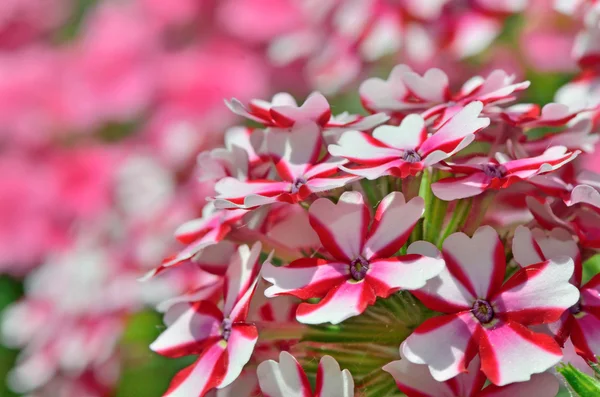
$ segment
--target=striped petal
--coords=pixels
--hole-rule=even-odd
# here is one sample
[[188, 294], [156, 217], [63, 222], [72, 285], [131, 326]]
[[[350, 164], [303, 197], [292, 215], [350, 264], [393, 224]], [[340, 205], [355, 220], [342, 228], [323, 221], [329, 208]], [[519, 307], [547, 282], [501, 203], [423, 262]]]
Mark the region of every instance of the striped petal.
[[182, 370], [174, 376], [168, 389], [165, 393], [163, 397], [189, 397], [193, 396], [202, 397], [210, 390], [216, 387], [220, 384], [227, 369], [226, 343], [223, 341], [213, 344], [203, 352], [194, 364]]
[[303, 104], [299, 107], [291, 105], [281, 106], [272, 106], [270, 109], [271, 118], [281, 127], [291, 127], [297, 123], [311, 121], [323, 126], [328, 122], [331, 116], [331, 110], [327, 99], [321, 94], [317, 92], [314, 92], [309, 95]]
[[581, 312], [574, 316], [571, 328], [571, 340], [578, 354], [587, 361], [598, 362], [598, 358], [600, 355], [600, 319], [592, 314], [583, 312]]
[[415, 197], [407, 203], [402, 193], [394, 192], [387, 195], [379, 204], [364, 249], [365, 259], [380, 258], [386, 258], [394, 255], [406, 242], [416, 224], [424, 212], [424, 200], [420, 197]]
[[501, 290], [491, 300], [496, 312], [506, 318], [526, 325], [556, 322], [565, 311], [579, 300], [579, 289], [568, 282], [574, 271], [574, 264], [572, 259], [563, 256], [537, 264], [531, 265], [520, 270], [516, 273], [503, 285]]
[[312, 123], [295, 126], [290, 133], [286, 132], [267, 134], [267, 145], [268, 151], [274, 161], [278, 173], [283, 180], [292, 181], [299, 177], [303, 176], [310, 166], [318, 161], [323, 143], [320, 131], [317, 125]]
[[221, 339], [220, 327], [223, 320], [223, 316], [221, 312], [214, 303], [207, 301], [200, 301], [192, 304], [172, 323], [168, 327], [150, 346], [151, 350], [163, 355], [171, 357], [179, 357], [187, 355], [201, 353], [205, 347]]
[[364, 280], [360, 282], [345, 282], [338, 285], [327, 293], [327, 295], [319, 302], [315, 304], [303, 303], [299, 305], [296, 315], [296, 318], [299, 322], [307, 324], [320, 324], [329, 322], [333, 324], [337, 324], [351, 317], [359, 315], [370, 305], [375, 303], [376, 297], [373, 290], [368, 283]]
[[350, 276], [348, 263], [330, 262], [316, 258], [303, 258], [297, 260], [286, 266], [275, 266], [267, 262], [263, 266], [261, 274], [264, 279], [272, 284], [274, 284], [265, 290], [265, 296], [270, 298], [282, 295], [292, 295], [302, 299], [306, 299], [323, 297], [326, 293], [340, 283], [345, 282]]
[[402, 343], [401, 348], [402, 355], [408, 360], [416, 364], [426, 364], [435, 380], [442, 382], [454, 377], [465, 371], [476, 353], [476, 342], [474, 335], [478, 325], [477, 321], [469, 311], [457, 314], [445, 315], [429, 319], [421, 325]]
[[389, 147], [397, 149], [405, 150], [409, 149], [416, 150], [427, 137], [427, 130], [425, 126], [425, 122], [421, 116], [416, 114], [411, 114], [404, 118], [399, 126], [385, 125], [376, 128], [373, 132], [373, 137]]
[[224, 297], [225, 301], [223, 310], [224, 316], [229, 318], [233, 321], [242, 321], [246, 317], [250, 300], [255, 288], [260, 268], [259, 258], [262, 246], [260, 242], [256, 242], [251, 248], [246, 245], [240, 246], [234, 255], [225, 276]]
[[272, 360], [265, 361], [260, 364], [257, 369], [257, 374], [261, 390], [265, 396], [274, 397], [312, 397], [312, 393], [308, 379], [302, 368], [293, 356], [287, 352], [284, 351], [279, 354], [279, 362]]
[[354, 397], [354, 382], [350, 373], [347, 369], [341, 370], [339, 365], [335, 359], [330, 356], [323, 356], [320, 361], [318, 366], [316, 384], [315, 397], [328, 397], [332, 396], [341, 397]]
[[555, 397], [559, 390], [559, 383], [555, 375], [548, 372], [532, 375], [530, 380], [525, 382], [518, 382], [499, 387], [495, 385], [488, 385], [481, 393], [477, 394], [477, 397], [507, 397], [524, 396], [547, 397]]
[[217, 387], [219, 389], [226, 387], [236, 380], [251, 357], [258, 338], [258, 331], [254, 325], [246, 324], [233, 324], [230, 335], [227, 341], [226, 358], [226, 369]]
[[445, 201], [451, 201], [476, 196], [482, 193], [488, 189], [493, 179], [482, 172], [476, 172], [466, 176], [446, 178], [432, 184], [431, 188], [435, 196]]
[[387, 297], [392, 293], [402, 289], [411, 290], [421, 288], [425, 285], [428, 280], [438, 275], [444, 268], [444, 261], [440, 258], [433, 258], [412, 254], [408, 255], [376, 260], [371, 262], [367, 273], [365, 279], [371, 286], [378, 297]]
[[310, 224], [319, 236], [321, 243], [333, 257], [341, 261], [349, 262], [357, 258], [362, 252], [370, 220], [370, 214], [361, 194], [357, 192], [344, 192], [336, 204], [325, 198], [316, 200], [309, 208], [309, 216]]
[[532, 375], [546, 371], [562, 360], [562, 351], [552, 337], [544, 334], [535, 333], [518, 323], [499, 321], [490, 327], [479, 326], [479, 352], [482, 364], [482, 370], [490, 381], [496, 385], [501, 386], [516, 382], [528, 381]]

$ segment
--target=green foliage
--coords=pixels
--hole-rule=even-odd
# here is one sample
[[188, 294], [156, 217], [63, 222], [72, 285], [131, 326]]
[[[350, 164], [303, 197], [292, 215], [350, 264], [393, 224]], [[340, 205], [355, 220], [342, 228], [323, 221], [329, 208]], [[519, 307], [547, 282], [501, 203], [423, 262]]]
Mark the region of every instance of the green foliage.
[[561, 367], [558, 367], [557, 370], [565, 379], [573, 390], [581, 397], [595, 397], [600, 396], [600, 382], [597, 380], [583, 373], [570, 364], [568, 364]]
[[[0, 378], [2, 381], [0, 384], [0, 397], [12, 397], [17, 395], [9, 390], [6, 384], [6, 377], [8, 373], [14, 365], [14, 364], [18, 351], [6, 347], [0, 344]], [[22, 286], [20, 282], [3, 275], [0, 279], [0, 320], [2, 317], [2, 313], [7, 306], [18, 299], [23, 293]]]

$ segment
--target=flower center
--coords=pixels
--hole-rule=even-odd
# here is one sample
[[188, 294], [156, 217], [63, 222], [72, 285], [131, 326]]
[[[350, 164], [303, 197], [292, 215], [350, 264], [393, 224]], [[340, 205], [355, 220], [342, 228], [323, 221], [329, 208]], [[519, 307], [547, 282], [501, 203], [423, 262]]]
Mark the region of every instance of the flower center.
[[228, 340], [231, 334], [232, 328], [232, 323], [231, 319], [227, 318], [225, 318], [222, 322], [221, 326], [222, 332], [222, 336], [225, 341], [229, 341]]
[[473, 314], [481, 323], [485, 324], [490, 322], [494, 317], [494, 312], [492, 307], [488, 301], [482, 300], [476, 300], [473, 305], [472, 310], [471, 310]]
[[307, 180], [305, 178], [301, 177], [298, 177], [293, 183], [291, 187], [291, 193], [294, 194], [298, 193], [299, 190], [302, 185], [306, 184]]
[[354, 280], [359, 281], [363, 280], [366, 274], [369, 269], [369, 262], [365, 259], [360, 256], [354, 260], [350, 264], [350, 271], [351, 275]]
[[581, 312], [582, 310], [581, 306], [581, 302], [579, 300], [578, 302], [569, 308], [570, 313], [574, 315], [575, 315]]
[[421, 157], [416, 151], [412, 149], [408, 149], [403, 152], [402, 157], [403, 160], [410, 163], [415, 163], [421, 161]]
[[498, 165], [491, 164], [487, 164], [483, 166], [483, 172], [488, 176], [494, 178], [502, 178], [506, 173], [505, 167]]

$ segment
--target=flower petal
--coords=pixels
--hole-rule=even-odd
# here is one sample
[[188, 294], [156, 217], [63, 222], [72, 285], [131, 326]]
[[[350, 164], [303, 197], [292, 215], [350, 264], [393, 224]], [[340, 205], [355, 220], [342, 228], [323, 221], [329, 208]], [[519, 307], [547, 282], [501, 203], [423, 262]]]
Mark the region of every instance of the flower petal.
[[388, 296], [392, 293], [401, 289], [411, 290], [423, 287], [428, 280], [438, 275], [445, 267], [443, 259], [439, 258], [433, 258], [412, 254], [408, 255], [376, 260], [370, 263], [370, 267], [366, 275], [365, 279], [371, 286], [374, 290], [376, 295], [384, 298]]
[[265, 292], [265, 296], [270, 298], [282, 295], [292, 295], [302, 299], [318, 298], [323, 296], [335, 286], [346, 281], [350, 276], [348, 263], [329, 262], [325, 260], [316, 258], [303, 258], [297, 260], [286, 266], [275, 266], [267, 262], [263, 266], [261, 274], [264, 279], [273, 284]]
[[436, 155], [437, 161], [440, 161], [463, 149], [472, 139], [464, 141], [465, 138], [488, 126], [490, 122], [489, 118], [479, 117], [484, 105], [480, 102], [471, 102], [438, 129], [438, 131], [429, 137], [421, 146], [418, 151], [424, 159], [438, 151], [444, 153], [445, 158], [440, 158]]
[[376, 165], [400, 158], [402, 155], [402, 150], [391, 147], [365, 133], [353, 130], [348, 130], [340, 138], [337, 144], [329, 144], [328, 149], [329, 153], [333, 156], [345, 158], [360, 164]]
[[477, 394], [478, 397], [505, 397], [524, 396], [547, 397], [554, 397], [557, 395], [559, 388], [559, 383], [555, 375], [547, 372], [533, 375], [529, 381], [513, 383], [508, 385], [499, 387], [492, 384], [486, 387], [481, 393]]
[[184, 312], [150, 345], [150, 349], [162, 355], [173, 357], [179, 357], [187, 355], [200, 353], [207, 345], [215, 342], [221, 339], [220, 328], [223, 317], [221, 312], [214, 303], [207, 301], [202, 301], [189, 304], [189, 308]]
[[501, 290], [495, 296], [490, 299], [497, 313], [514, 321], [528, 325], [546, 323], [557, 321], [565, 310], [577, 303], [579, 296], [579, 290], [568, 282], [574, 271], [573, 260], [567, 257], [559, 257], [537, 264], [531, 265], [520, 270], [516, 273], [503, 285]]
[[370, 214], [361, 194], [357, 192], [344, 192], [336, 204], [325, 198], [318, 199], [309, 207], [309, 216], [310, 224], [317, 233], [323, 245], [332, 256], [341, 261], [349, 262], [357, 258], [362, 252], [370, 220]]
[[270, 110], [271, 117], [282, 127], [290, 127], [299, 122], [311, 121], [324, 126], [331, 117], [331, 110], [327, 99], [321, 94], [317, 92], [314, 92], [309, 95], [303, 104], [299, 107], [291, 105], [283, 106], [272, 106]]
[[415, 364], [425, 364], [429, 367], [432, 377], [438, 381], [445, 381], [466, 371], [468, 365], [476, 353], [476, 343], [474, 335], [478, 323], [469, 311], [457, 314], [445, 315], [428, 319], [421, 325], [402, 343], [401, 348], [402, 355]]
[[258, 333], [257, 329], [254, 325], [246, 324], [233, 324], [230, 335], [227, 341], [227, 348], [226, 352], [227, 358], [227, 365], [226, 370], [217, 388], [220, 389], [229, 385], [237, 379], [245, 366], [251, 358], [255, 346], [258, 339]]
[[492, 296], [501, 287], [504, 277], [506, 265], [504, 249], [496, 231], [492, 227], [484, 226], [477, 229], [472, 238], [463, 233], [454, 233], [443, 242], [443, 256], [449, 271], [475, 299], [479, 298], [486, 299]]
[[164, 397], [178, 397], [203, 396], [210, 390], [218, 386], [223, 378], [227, 365], [225, 351], [227, 346], [223, 341], [219, 343], [215, 343], [202, 353], [195, 363], [185, 368], [175, 375], [171, 382], [167, 391], [165, 392]]
[[341, 397], [354, 397], [354, 382], [350, 373], [347, 369], [341, 370], [339, 365], [335, 359], [330, 356], [323, 356], [320, 361], [317, 372], [316, 388], [314, 396], [317, 397], [328, 397], [332, 396]]
[[445, 178], [432, 184], [431, 188], [435, 196], [445, 201], [451, 201], [476, 196], [484, 192], [490, 185], [492, 178], [486, 175], [482, 172], [477, 172], [466, 176]]
[[323, 143], [320, 131], [317, 125], [313, 123], [296, 125], [291, 132], [272, 133], [267, 135], [267, 144], [268, 152], [273, 159], [278, 173], [283, 180], [292, 181], [304, 175], [309, 168], [318, 161]]
[[296, 319], [300, 322], [306, 324], [320, 324], [328, 322], [333, 324], [337, 324], [351, 317], [361, 314], [370, 305], [375, 303], [376, 297], [371, 287], [364, 280], [361, 282], [345, 282], [338, 285], [334, 288], [319, 302], [315, 304], [304, 303], [300, 304], [297, 310]]
[[224, 297], [225, 301], [223, 311], [225, 317], [229, 317], [233, 321], [240, 321], [246, 317], [249, 303], [252, 294], [255, 288], [260, 268], [259, 258], [262, 246], [260, 242], [256, 242], [251, 248], [246, 245], [241, 245], [233, 256], [232, 261], [225, 276]]
[[365, 259], [380, 258], [386, 258], [394, 255], [406, 242], [416, 224], [424, 212], [424, 200], [420, 197], [416, 197], [406, 203], [403, 193], [398, 192], [394, 192], [387, 195], [379, 204], [364, 249]]
[[261, 390], [264, 395], [271, 397], [312, 397], [312, 393], [309, 381], [300, 365], [292, 355], [287, 352], [282, 351], [279, 356], [279, 362], [272, 360], [263, 361], [257, 368], [257, 374]]
[[600, 319], [592, 314], [583, 312], [582, 312], [574, 317], [571, 329], [571, 340], [578, 354], [587, 361], [598, 362], [598, 356], [600, 356]]
[[410, 114], [404, 118], [399, 126], [385, 125], [377, 127], [373, 132], [373, 137], [391, 148], [405, 150], [409, 149], [416, 150], [427, 137], [427, 131], [424, 120], [419, 114]]
[[553, 338], [545, 334], [535, 333], [519, 323], [499, 321], [490, 328], [479, 326], [479, 352], [482, 364], [482, 370], [491, 382], [499, 386], [515, 382], [521, 382], [529, 380], [532, 374], [544, 372], [561, 361], [562, 351]]

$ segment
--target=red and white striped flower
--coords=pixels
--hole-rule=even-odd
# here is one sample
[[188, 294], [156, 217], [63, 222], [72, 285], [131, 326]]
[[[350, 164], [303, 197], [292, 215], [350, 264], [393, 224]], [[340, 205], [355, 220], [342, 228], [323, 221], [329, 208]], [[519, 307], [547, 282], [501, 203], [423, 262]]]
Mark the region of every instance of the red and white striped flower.
[[212, 388], [221, 389], [232, 383], [239, 375], [251, 356], [258, 338], [258, 331], [254, 325], [246, 322], [249, 305], [257, 284], [260, 266], [259, 259], [261, 248], [260, 242], [251, 247], [241, 246], [229, 267], [225, 279], [223, 291], [224, 303], [221, 309], [211, 301], [199, 301], [188, 304], [188, 309], [182, 312], [177, 308], [179, 316], [169, 324], [167, 329], [151, 344], [151, 349], [159, 354], [171, 357], [178, 357], [194, 354], [200, 355], [195, 363], [178, 373], [164, 396], [202, 396]]
[[574, 271], [573, 260], [565, 256], [542, 262], [517, 271], [511, 278], [503, 282], [506, 268], [505, 251], [496, 231], [487, 225], [479, 228], [471, 238], [462, 233], [455, 233], [444, 241], [442, 255], [446, 263], [446, 269], [437, 277], [428, 281], [425, 287], [413, 292], [428, 308], [445, 314], [425, 321], [402, 344], [402, 354], [410, 361], [417, 364], [426, 364], [434, 378], [439, 381], [446, 381], [465, 371], [473, 358], [478, 354], [481, 360], [481, 370], [492, 383], [499, 386], [529, 380], [532, 374], [544, 372], [562, 359], [561, 349], [552, 337], [531, 331], [527, 326], [554, 322], [579, 299], [579, 291], [568, 282]]
[[230, 177], [223, 178], [214, 186], [217, 194], [214, 201], [215, 207], [227, 209], [236, 208], [248, 209], [276, 202], [296, 203], [305, 199], [312, 194], [342, 187], [358, 178], [352, 175], [338, 175], [338, 166], [348, 161], [341, 158], [335, 158], [328, 155], [322, 156], [323, 140], [320, 130], [315, 123], [296, 125], [291, 132], [270, 133], [266, 136], [268, 153], [273, 160], [279, 180], [272, 179], [243, 181]]
[[232, 229], [234, 225], [244, 217], [250, 211], [241, 209], [229, 211], [224, 211], [216, 209], [210, 202], [204, 208], [202, 217], [187, 222], [183, 224], [175, 231], [176, 239], [183, 243], [188, 245], [176, 254], [164, 259], [160, 266], [146, 274], [142, 279], [148, 279], [162, 272], [167, 269], [184, 263], [192, 259], [204, 249], [218, 243], [224, 239]]
[[569, 336], [577, 353], [588, 361], [597, 362], [600, 355], [600, 275], [595, 276], [589, 282], [582, 286], [582, 272], [581, 255], [577, 244], [565, 229], [554, 229], [548, 237], [539, 229], [530, 230], [522, 225], [516, 230], [513, 242], [514, 258], [520, 266], [526, 268], [532, 264], [554, 258], [560, 255], [566, 255], [572, 258], [575, 264], [575, 272], [571, 282], [579, 289], [581, 298], [578, 302], [565, 311], [558, 321], [549, 325], [550, 330], [554, 334], [557, 341], [563, 346]]
[[550, 373], [544, 373], [533, 375], [529, 381], [513, 383], [505, 386], [498, 386], [491, 384], [484, 387], [487, 378], [480, 370], [480, 360], [476, 356], [469, 365], [466, 372], [444, 382], [439, 382], [434, 379], [425, 365], [414, 364], [405, 358], [389, 363], [382, 369], [392, 375], [399, 389], [409, 397], [505, 397], [522, 396], [555, 397], [559, 389], [559, 384], [555, 376]]
[[261, 363], [256, 370], [261, 390], [264, 395], [270, 397], [354, 397], [354, 382], [351, 374], [347, 369], [341, 370], [336, 360], [330, 356], [323, 356], [319, 363], [316, 379], [316, 390], [312, 391], [308, 378], [300, 365], [292, 355], [284, 351], [279, 354], [279, 362], [269, 360]]
[[515, 100], [514, 94], [525, 89], [530, 85], [528, 81], [514, 83], [514, 76], [510, 76], [501, 70], [494, 70], [485, 78], [477, 76], [465, 82], [460, 91], [454, 94], [450, 92], [448, 76], [441, 70], [436, 68], [429, 69], [422, 76], [415, 72], [407, 65], [398, 65], [392, 71], [388, 79], [372, 78], [362, 83], [359, 90], [363, 106], [370, 111], [386, 112], [397, 117], [402, 117], [409, 113], [422, 112], [422, 116], [427, 119], [437, 116], [443, 121], [466, 105], [474, 101], [479, 101], [486, 107]]
[[317, 199], [309, 209], [310, 223], [317, 233], [324, 248], [327, 259], [314, 257], [298, 259], [286, 266], [278, 267], [265, 262], [262, 274], [265, 279], [274, 285], [265, 291], [267, 298], [282, 295], [292, 295], [302, 299], [323, 298], [317, 303], [301, 303], [297, 311], [297, 320], [303, 323], [314, 324], [329, 322], [336, 324], [361, 313], [379, 297], [384, 298], [401, 289], [415, 289], [425, 285], [426, 281], [439, 273], [444, 265], [443, 260], [420, 255], [410, 247], [407, 255], [395, 256], [408, 239], [415, 225], [424, 212], [424, 203], [421, 197], [414, 198], [407, 203], [401, 193], [395, 192], [388, 195], [379, 204], [372, 223], [368, 208], [359, 192], [344, 192], [336, 205], [328, 199]]
[[437, 197], [443, 200], [448, 201], [471, 197], [478, 195], [489, 189], [497, 190], [506, 188], [519, 181], [526, 180], [538, 175], [553, 171], [568, 163], [577, 157], [579, 152], [568, 152], [565, 147], [558, 146], [547, 149], [541, 156], [512, 160], [497, 152], [495, 160], [479, 157], [473, 158], [463, 163], [448, 163], [450, 171], [457, 174], [463, 174], [464, 176], [446, 178], [432, 184], [432, 190]]
[[403, 178], [416, 174], [425, 168], [446, 159], [467, 146], [475, 139], [474, 134], [489, 125], [489, 118], [479, 118], [483, 105], [479, 102], [473, 102], [452, 117], [433, 134], [428, 134], [423, 117], [413, 114], [406, 117], [399, 126], [393, 126], [387, 125], [378, 127], [373, 131], [373, 136], [359, 131], [348, 131], [344, 133], [337, 144], [329, 145], [328, 149], [332, 155], [343, 157], [354, 163], [358, 164], [358, 167], [339, 166], [342, 170], [372, 180], [384, 175], [393, 175]]

